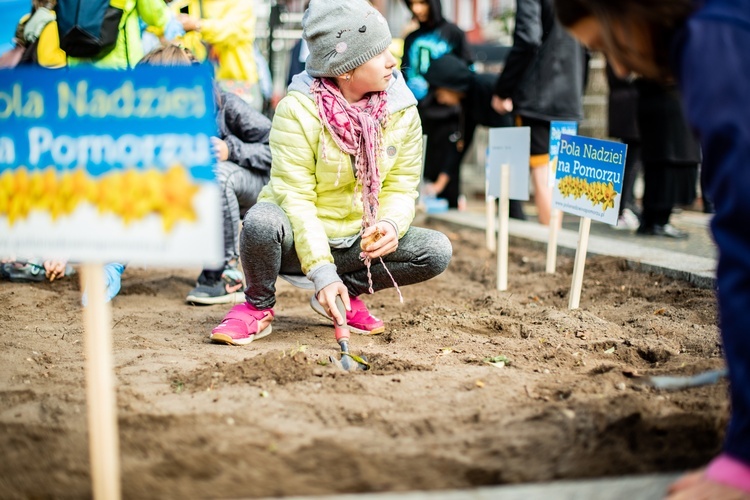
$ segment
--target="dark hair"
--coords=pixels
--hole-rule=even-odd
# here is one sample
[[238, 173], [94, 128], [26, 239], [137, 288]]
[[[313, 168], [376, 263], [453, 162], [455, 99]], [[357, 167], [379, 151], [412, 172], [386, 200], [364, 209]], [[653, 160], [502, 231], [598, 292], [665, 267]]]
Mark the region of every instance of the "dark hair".
[[554, 0], [557, 18], [564, 27], [571, 27], [586, 17], [593, 17], [601, 23], [608, 49], [621, 60], [630, 60], [643, 57], [622, 41], [613, 36], [614, 26], [618, 25], [627, 32], [637, 25], [644, 26], [651, 38], [655, 67], [661, 71], [663, 80], [670, 77], [669, 64], [669, 41], [677, 29], [681, 27], [695, 8], [694, 0]]

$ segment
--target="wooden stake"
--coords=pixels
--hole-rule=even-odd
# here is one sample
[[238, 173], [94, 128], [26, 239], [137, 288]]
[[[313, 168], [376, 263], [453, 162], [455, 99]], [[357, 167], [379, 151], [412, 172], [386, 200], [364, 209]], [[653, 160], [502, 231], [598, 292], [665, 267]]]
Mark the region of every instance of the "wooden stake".
[[84, 309], [85, 345], [85, 370], [86, 378], [90, 455], [93, 498], [98, 499], [117, 500], [121, 498], [119, 443], [113, 364], [111, 321], [111, 305], [105, 302], [104, 273], [102, 264], [85, 264], [82, 268], [82, 285], [88, 296], [88, 305]]
[[549, 228], [549, 233], [546, 264], [546, 273], [554, 274], [556, 270], [557, 244], [560, 227], [560, 221], [563, 216], [562, 212], [558, 209], [552, 208], [550, 217]]
[[508, 255], [509, 212], [510, 168], [510, 164], [502, 164], [500, 172], [500, 186], [499, 209], [498, 225], [497, 248], [497, 289], [501, 291], [507, 291]]
[[576, 252], [569, 302], [569, 309], [577, 309], [579, 306], [587, 249], [588, 244], [591, 220], [590, 218], [585, 217], [580, 219], [578, 244]]

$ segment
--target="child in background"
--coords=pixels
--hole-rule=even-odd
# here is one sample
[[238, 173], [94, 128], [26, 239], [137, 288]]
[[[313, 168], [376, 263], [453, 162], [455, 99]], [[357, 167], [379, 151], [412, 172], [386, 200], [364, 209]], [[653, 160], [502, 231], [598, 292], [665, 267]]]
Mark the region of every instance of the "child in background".
[[14, 282], [40, 282], [46, 279], [51, 282], [66, 276], [72, 275], [75, 272], [71, 266], [64, 261], [25, 259], [10, 258], [0, 260], [0, 279], [4, 279]]
[[[413, 219], [421, 168], [422, 134], [415, 100], [398, 71], [394, 71], [396, 61], [388, 50], [392, 38], [385, 19], [365, 0], [312, 0], [303, 18], [303, 36], [310, 50], [305, 72], [296, 76], [277, 108], [271, 133], [272, 166], [270, 183], [262, 190], [259, 201], [245, 216], [241, 238], [241, 258], [247, 284], [246, 303], [234, 306], [209, 337], [216, 342], [242, 346], [269, 334], [274, 316], [275, 284], [279, 274], [305, 276], [314, 284], [313, 309], [340, 324], [345, 320], [352, 331], [368, 335], [384, 331], [383, 322], [370, 314], [359, 294], [428, 280], [444, 271], [453, 253], [448, 238], [439, 232], [410, 226]], [[337, 296], [344, 302], [347, 318], [342, 318], [335, 305]]]
[[[269, 144], [271, 121], [255, 110], [241, 98], [228, 92], [217, 92], [217, 124], [219, 136], [211, 139], [218, 162], [215, 167], [215, 174], [222, 196], [223, 231], [224, 239], [224, 265], [218, 269], [204, 269], [198, 279], [196, 287], [186, 297], [188, 303], [207, 305], [211, 304], [244, 302], [242, 274], [237, 268], [239, 261], [239, 230], [240, 216], [256, 203], [259, 193], [268, 181], [271, 167], [271, 154]], [[189, 50], [168, 44], [157, 48], [144, 56], [139, 65], [172, 66], [187, 66], [198, 63]]]
[[[49, 260], [9, 258], [0, 260], [0, 278], [14, 282], [24, 283], [33, 282], [41, 282], [46, 279], [51, 282], [74, 274], [76, 270], [65, 260]], [[105, 281], [105, 302], [111, 301], [119, 292], [121, 288], [121, 277], [126, 267], [122, 264], [114, 262], [104, 265], [103, 270]], [[88, 293], [84, 290], [82, 297], [82, 303], [85, 307], [88, 302]]]
[[405, 0], [405, 4], [418, 24], [418, 28], [407, 35], [404, 41], [402, 62], [401, 66], [407, 85], [419, 102], [418, 106], [424, 134], [427, 138], [424, 167], [425, 194], [447, 200], [449, 208], [458, 208], [461, 193], [460, 184], [460, 166], [467, 151], [466, 138], [461, 135], [460, 111], [458, 106], [445, 105], [436, 100], [424, 77], [432, 61], [446, 54], [452, 54], [468, 62], [472, 59], [470, 48], [464, 32], [455, 24], [444, 18], [440, 0]]
[[652, 79], [676, 81], [679, 85], [687, 121], [700, 136], [703, 157], [702, 177], [716, 211], [710, 226], [719, 250], [717, 274], [717, 291], [723, 350], [729, 371], [731, 407], [731, 416], [722, 451], [705, 469], [682, 478], [671, 486], [668, 499], [709, 499], [714, 500], [750, 498], [750, 336], [747, 332], [747, 317], [750, 306], [750, 234], [746, 226], [750, 214], [750, 170], [748, 166], [750, 151], [750, 49], [750, 0], [675, 0], [667, 3], [648, 0], [555, 0], [559, 19], [574, 36], [591, 49], [604, 52], [615, 74], [622, 78], [633, 72]]
[[[452, 54], [446, 54], [432, 61], [424, 76], [437, 102], [447, 106], [460, 106], [459, 132], [464, 139], [464, 149], [468, 150], [472, 143], [476, 127], [480, 125], [492, 128], [513, 126], [513, 120], [509, 114], [499, 114], [492, 108], [491, 103], [497, 75], [475, 73], [464, 60]], [[510, 200], [510, 217], [525, 220], [525, 216], [521, 202], [517, 200]]]

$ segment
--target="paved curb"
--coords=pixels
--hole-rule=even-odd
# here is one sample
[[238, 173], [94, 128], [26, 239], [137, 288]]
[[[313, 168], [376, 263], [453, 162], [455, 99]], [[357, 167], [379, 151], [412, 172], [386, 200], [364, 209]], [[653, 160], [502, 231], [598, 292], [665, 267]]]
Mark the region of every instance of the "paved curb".
[[288, 500], [314, 499], [357, 500], [435, 500], [439, 499], [450, 500], [579, 500], [662, 500], [669, 485], [677, 478], [680, 474], [653, 474], [649, 475], [585, 480], [547, 482], [546, 483], [484, 487], [462, 490], [398, 492], [332, 495], [309, 497], [288, 497]]
[[[701, 288], [713, 288], [715, 284], [715, 275], [716, 263], [714, 259], [649, 247], [636, 242], [616, 241], [596, 235], [590, 234], [587, 254], [611, 256], [625, 259], [631, 268], [649, 272], [654, 272], [673, 278], [681, 279]], [[546, 251], [549, 234], [549, 227], [533, 222], [509, 219], [509, 239], [515, 238], [529, 241]], [[486, 223], [484, 214], [462, 211], [450, 211], [442, 213], [426, 215], [425, 218], [485, 231]], [[562, 228], [558, 235], [558, 250], [559, 254], [574, 255], [577, 248], [578, 232]]]

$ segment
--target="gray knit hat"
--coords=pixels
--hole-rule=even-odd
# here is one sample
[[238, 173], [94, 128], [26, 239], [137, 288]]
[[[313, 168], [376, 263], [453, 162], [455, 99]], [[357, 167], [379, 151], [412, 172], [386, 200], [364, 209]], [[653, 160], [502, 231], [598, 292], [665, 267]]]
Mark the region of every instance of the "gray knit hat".
[[306, 70], [312, 77], [332, 77], [339, 76], [363, 64], [388, 48], [391, 42], [390, 30], [384, 17], [365, 0], [311, 0], [302, 20], [303, 36], [308, 45], [310, 53], [306, 61]]

